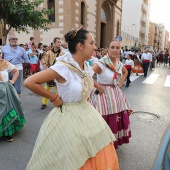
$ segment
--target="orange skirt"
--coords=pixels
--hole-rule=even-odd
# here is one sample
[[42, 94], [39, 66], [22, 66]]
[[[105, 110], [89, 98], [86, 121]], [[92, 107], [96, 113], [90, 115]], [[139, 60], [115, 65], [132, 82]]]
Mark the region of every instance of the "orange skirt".
[[143, 68], [142, 66], [136, 65], [136, 67], [135, 65], [133, 69], [132, 67], [132, 72], [135, 73], [144, 73]]
[[113, 143], [111, 143], [108, 145], [96, 154], [96, 156], [92, 158], [89, 158], [85, 163], [79, 170], [119, 170], [118, 160], [117, 156]]

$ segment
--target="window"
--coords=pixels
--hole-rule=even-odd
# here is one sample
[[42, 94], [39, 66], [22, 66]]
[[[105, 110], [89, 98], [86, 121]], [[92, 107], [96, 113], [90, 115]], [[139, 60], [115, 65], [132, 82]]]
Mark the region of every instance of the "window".
[[85, 21], [84, 23], [85, 17], [85, 3], [83, 2], [81, 2], [81, 24], [84, 25]]
[[105, 21], [106, 21], [106, 15], [104, 9], [102, 7], [101, 12], [101, 19]]
[[117, 31], [116, 35], [119, 36], [119, 30], [120, 24], [118, 20], [117, 23]]
[[53, 0], [48, 0], [48, 9], [53, 9], [54, 10], [53, 13], [48, 16], [48, 19], [53, 22], [55, 22], [55, 1]]

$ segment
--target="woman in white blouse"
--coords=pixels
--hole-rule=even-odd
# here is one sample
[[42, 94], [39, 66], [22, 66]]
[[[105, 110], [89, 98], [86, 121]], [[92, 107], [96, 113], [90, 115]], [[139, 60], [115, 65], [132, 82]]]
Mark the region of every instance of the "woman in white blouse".
[[112, 40], [109, 45], [108, 50], [108, 55], [106, 55], [98, 61], [93, 64], [93, 70], [97, 75], [97, 83], [99, 83], [102, 87], [98, 88], [98, 93], [94, 90], [89, 99], [89, 101], [98, 111], [103, 117], [108, 124], [109, 126], [116, 138], [114, 145], [116, 149], [121, 145], [124, 143], [129, 143], [129, 138], [131, 137], [131, 133], [129, 115], [131, 113], [131, 109], [124, 94], [120, 88], [124, 83], [126, 79], [127, 75], [127, 70], [120, 61], [118, 57], [119, 57], [121, 46], [119, 41], [117, 40]]
[[[87, 100], [93, 88], [94, 84], [92, 77], [93, 76], [93, 72], [90, 66], [85, 61], [90, 59], [95, 47], [93, 38], [88, 31], [81, 29], [77, 30], [72, 30], [65, 35], [65, 39], [68, 44], [68, 46], [70, 53], [66, 53], [62, 56], [57, 58], [55, 65], [44, 71], [38, 73], [25, 80], [24, 85], [39, 95], [49, 98], [55, 107], [47, 116], [40, 130], [33, 152], [32, 156], [27, 166], [26, 170], [88, 170], [93, 169], [97, 170], [112, 169], [116, 170], [119, 169], [117, 156], [112, 142], [116, 139], [110, 130], [110, 129], [95, 108], [88, 103]], [[57, 95], [46, 90], [41, 86], [42, 83], [55, 79], [58, 87], [58, 95]]]
[[[24, 117], [24, 113], [22, 105], [15, 89], [13, 86], [19, 74], [19, 72], [15, 67], [15, 66], [5, 60], [3, 60], [0, 56], [0, 137], [4, 136], [3, 137], [9, 142], [11, 142], [13, 141], [13, 137], [12, 136], [14, 133], [22, 128], [26, 122]], [[14, 75], [13, 76], [12, 80], [9, 80], [8, 75], [9, 71], [10, 72]]]

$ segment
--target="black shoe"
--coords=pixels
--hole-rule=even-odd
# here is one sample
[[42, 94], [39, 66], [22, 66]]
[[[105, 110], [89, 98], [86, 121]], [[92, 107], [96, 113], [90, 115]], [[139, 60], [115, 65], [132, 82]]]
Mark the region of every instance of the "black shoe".
[[129, 85], [124, 86], [127, 87], [129, 87]]
[[42, 105], [41, 106], [42, 111], [44, 109], [48, 106], [44, 104]]
[[4, 136], [4, 139], [9, 142], [12, 142], [14, 140], [12, 136]]

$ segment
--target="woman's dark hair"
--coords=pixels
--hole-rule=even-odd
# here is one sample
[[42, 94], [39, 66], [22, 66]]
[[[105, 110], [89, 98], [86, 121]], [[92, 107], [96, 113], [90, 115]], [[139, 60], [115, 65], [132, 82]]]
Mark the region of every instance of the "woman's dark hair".
[[69, 50], [73, 55], [76, 51], [76, 47], [78, 43], [82, 43], [80, 44], [84, 45], [84, 42], [87, 38], [87, 34], [89, 33], [88, 31], [83, 29], [82, 27], [81, 29], [77, 30], [76, 29], [72, 30], [67, 33], [66, 33], [64, 37], [65, 37], [65, 40], [68, 44], [68, 48]]
[[128, 57], [129, 55], [132, 60], [132, 55], [130, 54], [128, 54]]
[[38, 46], [38, 48], [41, 48], [39, 47], [43, 45], [43, 43], [39, 43]]
[[30, 41], [34, 40], [34, 37], [30, 37]]

